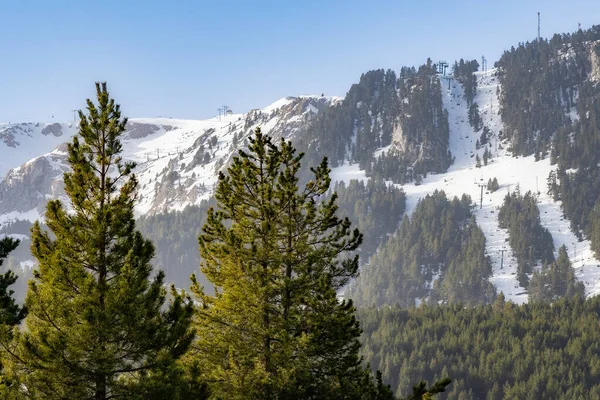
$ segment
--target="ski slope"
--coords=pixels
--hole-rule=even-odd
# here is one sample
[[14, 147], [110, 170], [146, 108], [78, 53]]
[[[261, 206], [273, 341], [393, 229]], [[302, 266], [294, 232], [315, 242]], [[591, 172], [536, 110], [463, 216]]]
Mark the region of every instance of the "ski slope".
[[[563, 218], [560, 202], [554, 202], [547, 193], [546, 180], [549, 174], [556, 166], [551, 166], [549, 158], [536, 162], [534, 157], [513, 157], [506, 149], [506, 143], [501, 143], [498, 138], [502, 125], [498, 110], [499, 103], [497, 95], [499, 85], [494, 70], [476, 73], [478, 84], [475, 100], [479, 106], [483, 122], [492, 132], [489, 148], [493, 156], [488, 165], [476, 168], [476, 154], [481, 158], [485, 148], [476, 149], [476, 142], [481, 132], [474, 132], [468, 121], [467, 107], [462, 86], [453, 79], [448, 90], [448, 77], [440, 77], [444, 108], [448, 111], [450, 128], [449, 148], [455, 160], [446, 173], [428, 175], [420, 185], [406, 184], [401, 186], [407, 195], [407, 213], [411, 214], [419, 200], [436, 190], [442, 190], [450, 197], [468, 195], [478, 204], [474, 211], [477, 222], [486, 236], [486, 249], [493, 267], [493, 275], [490, 280], [508, 299], [519, 304], [527, 301], [527, 290], [520, 286], [517, 277], [517, 263], [508, 241], [508, 231], [499, 228], [497, 214], [507, 193], [518, 189], [523, 193], [530, 191], [537, 194], [541, 223], [552, 234], [556, 256], [560, 246], [565, 245], [578, 279], [584, 282], [588, 296], [600, 293], [600, 262], [594, 258], [589, 241], [579, 241], [570, 229], [569, 221]], [[356, 164], [341, 166], [332, 170], [332, 180], [367, 179], [364, 173]], [[480, 208], [480, 185], [495, 177], [499, 180], [500, 189], [491, 194], [484, 187], [483, 200]]]

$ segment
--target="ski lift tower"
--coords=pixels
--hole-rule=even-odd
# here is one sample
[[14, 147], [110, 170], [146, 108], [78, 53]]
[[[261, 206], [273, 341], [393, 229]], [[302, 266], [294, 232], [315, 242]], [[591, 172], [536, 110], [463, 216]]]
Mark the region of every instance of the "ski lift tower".
[[449, 65], [446, 61], [442, 61], [440, 60], [437, 65], [437, 73], [441, 75], [446, 75], [446, 70]]
[[479, 181], [474, 181], [475, 185], [479, 186], [480, 190], [481, 190], [480, 197], [480, 209], [482, 209], [483, 196], [484, 188], [487, 186], [483, 179], [483, 177], [481, 177]]

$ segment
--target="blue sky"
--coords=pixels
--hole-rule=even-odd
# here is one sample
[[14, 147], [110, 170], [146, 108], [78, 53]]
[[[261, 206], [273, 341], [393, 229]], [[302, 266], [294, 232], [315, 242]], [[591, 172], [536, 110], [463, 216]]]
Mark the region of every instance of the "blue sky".
[[576, 30], [579, 22], [584, 29], [600, 22], [599, 0], [543, 1], [526, 0], [468, 1], [335, 0], [225, 1], [66, 1], [0, 0], [0, 122], [72, 120], [72, 109], [85, 107], [85, 98], [94, 95], [94, 81], [107, 81], [111, 92], [128, 117], [208, 118], [215, 115], [219, 106], [226, 104], [236, 112], [263, 107], [284, 96], [306, 94], [344, 95], [364, 71], [380, 68], [399, 70], [401, 66], [422, 64], [429, 56], [435, 61], [487, 57], [490, 67], [509, 46], [536, 38], [538, 10], [542, 16], [542, 36]]

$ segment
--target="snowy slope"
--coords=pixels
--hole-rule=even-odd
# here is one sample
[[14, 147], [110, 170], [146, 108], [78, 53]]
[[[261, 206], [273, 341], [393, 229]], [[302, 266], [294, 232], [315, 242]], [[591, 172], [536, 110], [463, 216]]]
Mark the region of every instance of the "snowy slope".
[[60, 144], [69, 140], [76, 133], [76, 128], [70, 123], [54, 123], [50, 124], [36, 123], [11, 123], [7, 124], [0, 124], [0, 176], [4, 176], [9, 169], [18, 167], [27, 161], [51, 151]]
[[[226, 166], [239, 149], [244, 147], [247, 137], [258, 127], [276, 139], [282, 137], [291, 138], [325, 107], [340, 100], [340, 98], [315, 96], [286, 97], [262, 109], [256, 109], [244, 114], [234, 114], [206, 120], [182, 120], [162, 118], [146, 118], [130, 119], [123, 140], [123, 158], [137, 162], [136, 172], [140, 184], [139, 199], [136, 209], [137, 215], [183, 209], [186, 205], [197, 204], [209, 197], [220, 170]], [[0, 146], [1, 173], [0, 184], [0, 224], [20, 219], [35, 220], [41, 218], [47, 200], [51, 198], [63, 198], [62, 175], [68, 170], [66, 148], [64, 144], [75, 132], [75, 128], [67, 124], [39, 125], [27, 124], [11, 124], [0, 128], [0, 138], [5, 138], [5, 144]]]
[[[494, 193], [484, 192], [482, 208], [476, 207], [474, 214], [487, 239], [487, 252], [492, 261], [493, 271], [492, 283], [510, 299], [518, 304], [527, 301], [527, 294], [516, 278], [516, 261], [508, 243], [508, 232], [499, 228], [497, 214], [506, 193], [519, 187], [522, 193], [530, 190], [537, 193], [542, 224], [552, 233], [556, 250], [565, 243], [578, 278], [584, 282], [588, 296], [600, 293], [600, 263], [594, 257], [588, 241], [579, 242], [569, 228], [569, 221], [563, 219], [560, 204], [546, 194], [546, 179], [553, 168], [547, 158], [536, 163], [534, 157], [512, 157], [498, 138], [502, 125], [498, 112], [499, 106], [497, 95], [499, 88], [494, 69], [477, 75], [478, 85], [476, 98], [484, 124], [491, 130], [490, 149], [494, 157], [487, 166], [475, 169], [475, 154], [482, 156], [484, 149], [476, 150], [475, 143], [479, 136], [468, 123], [467, 108], [461, 85], [441, 76], [443, 103], [449, 115], [450, 131], [449, 148], [455, 160], [446, 173], [426, 176], [420, 185], [410, 184], [402, 186], [407, 195], [407, 213], [413, 211], [419, 199], [436, 190], [443, 190], [450, 196], [469, 195], [479, 203], [480, 187], [476, 185], [496, 176], [501, 188]], [[339, 102], [340, 98], [313, 96], [285, 97], [262, 109], [205, 120], [181, 120], [161, 118], [147, 118], [131, 119], [124, 142], [124, 159], [136, 161], [140, 192], [136, 213], [140, 215], [180, 209], [208, 198], [212, 192], [219, 170], [225, 168], [256, 127], [275, 137], [293, 138], [323, 107]], [[75, 128], [69, 124], [9, 124], [0, 127], [0, 224], [17, 219], [37, 220], [42, 215], [47, 199], [63, 197], [62, 174], [67, 170], [65, 146], [57, 147], [75, 134]], [[357, 164], [345, 164], [332, 170], [332, 180], [368, 179]], [[378, 149], [377, 154], [389, 149]]]
[[[427, 176], [420, 185], [408, 184], [401, 186], [407, 195], [407, 213], [412, 213], [419, 199], [437, 190], [442, 190], [450, 197], [468, 194], [477, 204], [474, 214], [486, 238], [487, 252], [492, 261], [493, 275], [491, 282], [513, 302], [520, 303], [527, 301], [527, 291], [520, 286], [516, 278], [517, 262], [508, 243], [508, 231], [499, 228], [497, 214], [506, 194], [519, 188], [522, 194], [528, 191], [537, 192], [542, 225], [551, 232], [554, 242], [556, 256], [559, 246], [566, 245], [578, 279], [585, 283], [587, 296], [600, 293], [600, 262], [594, 258], [589, 241], [579, 242], [570, 230], [569, 221], [563, 218], [559, 202], [554, 202], [546, 192], [546, 180], [549, 174], [557, 166], [551, 166], [549, 158], [536, 162], [534, 157], [514, 157], [506, 150], [507, 144], [497, 140], [502, 125], [498, 110], [497, 92], [499, 85], [495, 76], [496, 70], [477, 73], [478, 85], [476, 98], [483, 121], [493, 133], [489, 144], [493, 157], [489, 165], [476, 168], [475, 155], [483, 156], [484, 148], [477, 150], [475, 144], [481, 133], [474, 132], [468, 121], [466, 101], [463, 96], [463, 87], [452, 79], [448, 90], [448, 77], [441, 77], [444, 107], [448, 111], [450, 128], [449, 148], [455, 160], [446, 173]], [[336, 180], [368, 179], [356, 164], [341, 166], [332, 170], [332, 178]], [[479, 208], [480, 196], [480, 183], [486, 184], [491, 177], [499, 180], [500, 190], [490, 194], [484, 189], [482, 209]]]

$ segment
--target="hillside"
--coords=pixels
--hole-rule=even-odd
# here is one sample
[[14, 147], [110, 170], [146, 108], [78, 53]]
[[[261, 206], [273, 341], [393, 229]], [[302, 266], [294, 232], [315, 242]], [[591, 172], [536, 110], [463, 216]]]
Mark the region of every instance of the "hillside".
[[[445, 268], [462, 263], [480, 271], [478, 288], [491, 283], [496, 293], [503, 292], [507, 299], [520, 304], [528, 300], [527, 282], [544, 266], [542, 260], [530, 255], [527, 262], [533, 266], [524, 280], [518, 277], [518, 258], [510, 244], [511, 231], [501, 228], [497, 216], [508, 193], [533, 194], [540, 227], [550, 232], [554, 257], [564, 245], [576, 278], [584, 284], [587, 297], [600, 293], [600, 263], [593, 252], [594, 229], [582, 225], [590, 206], [575, 208], [574, 188], [564, 188], [569, 176], [579, 176], [598, 160], [586, 155], [586, 164], [577, 163], [578, 141], [554, 143], [547, 136], [539, 147], [518, 147], [535, 139], [540, 132], [523, 132], [516, 128], [514, 102], [531, 106], [522, 112], [532, 117], [537, 103], [529, 98], [529, 91], [517, 92], [514, 62], [525, 52], [521, 47], [506, 52], [496, 68], [480, 72], [476, 61], [456, 63], [454, 75], [439, 75], [430, 60], [418, 69], [402, 67], [398, 76], [391, 70], [364, 73], [344, 98], [304, 96], [282, 98], [266, 108], [202, 121], [155, 118], [130, 119], [124, 145], [124, 158], [136, 161], [141, 190], [136, 208], [142, 230], [158, 244], [157, 265], [166, 270], [169, 280], [184, 287], [199, 261], [196, 242], [218, 173], [225, 168], [256, 127], [277, 138], [291, 139], [305, 154], [309, 167], [326, 155], [331, 159], [333, 181], [346, 183], [336, 188], [345, 200], [343, 211], [362, 229], [369, 240], [361, 251], [363, 274], [350, 288], [349, 295], [380, 290], [368, 275], [392, 281], [403, 267], [379, 254], [391, 254], [402, 234], [401, 221], [411, 218], [423, 198], [442, 191], [449, 201], [468, 195], [472, 203], [468, 218], [454, 221], [459, 231], [469, 224], [476, 236], [464, 233], [462, 246], [473, 245], [471, 254], [454, 252], [455, 261], [442, 259], [427, 267], [416, 265], [411, 273], [421, 286], [407, 304], [418, 304], [424, 301], [454, 301], [459, 298], [448, 294], [450, 278]], [[61, 178], [66, 168], [64, 140], [75, 134], [70, 124], [11, 124], [2, 126], [2, 178], [0, 182], [0, 233], [27, 235], [26, 223], [10, 225], [16, 221], [40, 219], [47, 199], [63, 197]], [[570, 71], [555, 90], [567, 93], [560, 109], [564, 116], [549, 137], [563, 140], [572, 125], [584, 141], [593, 133], [594, 103], [598, 90], [597, 28], [585, 34], [554, 38], [550, 45], [556, 56], [547, 55], [543, 62], [557, 66], [553, 74], [581, 65], [574, 76]], [[392, 222], [373, 224], [385, 217], [382, 196], [404, 200], [395, 210]], [[18, 250], [8, 264], [28, 269], [27, 251]], [[352, 180], [377, 182], [372, 187], [349, 187]], [[464, 279], [455, 273], [451, 291], [459, 291]], [[546, 47], [536, 42], [522, 46], [533, 51], [545, 51]], [[547, 189], [550, 176], [559, 176], [554, 193]], [[489, 304], [491, 291], [483, 289], [488, 294], [473, 297]], [[588, 203], [593, 206], [598, 198], [592, 189]], [[532, 122], [524, 117], [518, 121], [520, 128]], [[498, 190], [490, 190], [488, 183], [497, 180]], [[396, 187], [400, 191], [389, 194], [385, 185]], [[481, 231], [485, 240], [473, 242]], [[360, 206], [351, 205], [363, 196]], [[462, 247], [460, 241], [448, 246]], [[545, 85], [554, 81], [544, 78]], [[383, 269], [391, 275], [384, 278]]]

